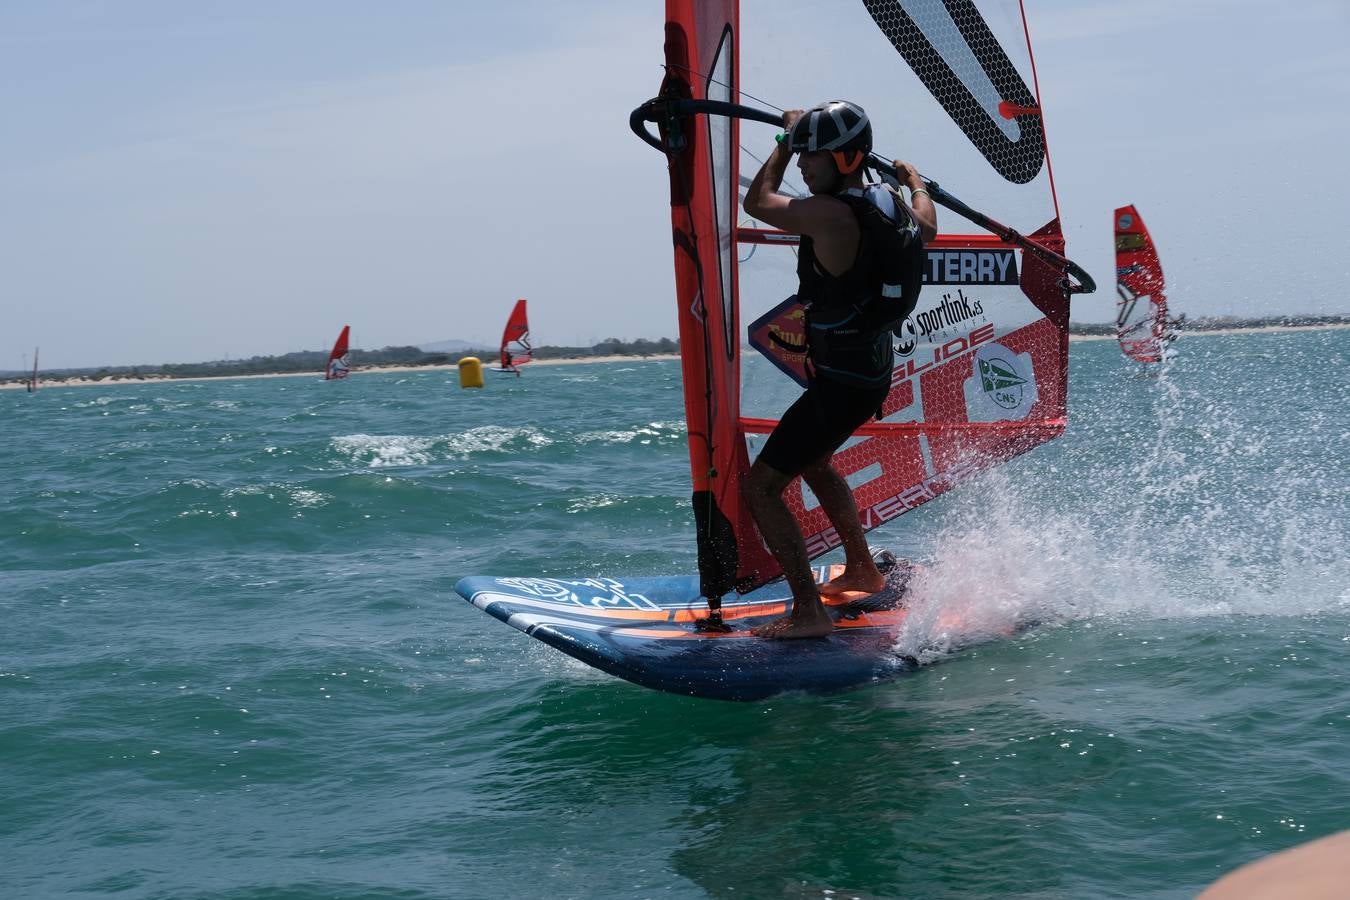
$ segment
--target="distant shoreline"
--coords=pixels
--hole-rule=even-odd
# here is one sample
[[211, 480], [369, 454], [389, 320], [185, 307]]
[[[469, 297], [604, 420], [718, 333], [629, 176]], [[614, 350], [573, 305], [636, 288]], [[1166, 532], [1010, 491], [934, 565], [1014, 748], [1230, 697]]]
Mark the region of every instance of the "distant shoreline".
[[[59, 381], [39, 381], [39, 390], [66, 387], [111, 386], [127, 384], [153, 384], [169, 382], [190, 382], [277, 378], [310, 378], [323, 381], [322, 372], [276, 372], [210, 376], [168, 376], [164, 375], [105, 377], [101, 379], [74, 377]], [[645, 356], [615, 355], [545, 359], [537, 359], [530, 362], [527, 367], [597, 363], [637, 362], [679, 360], [679, 354], [653, 354]], [[424, 365], [363, 366], [351, 369], [351, 377], [372, 374], [412, 372], [456, 371], [458, 363], [437, 363]], [[23, 390], [26, 382], [0, 382], [0, 390]], [[509, 377], [487, 373], [484, 380]]]
[[[70, 378], [63, 381], [39, 382], [39, 390], [67, 387], [109, 386], [171, 382], [220, 381], [230, 380], [286, 377], [322, 379], [321, 372], [277, 372], [215, 376], [167, 376], [159, 375], [113, 378], [109, 376], [97, 380], [83, 377]], [[1186, 340], [1213, 335], [1251, 334], [1350, 329], [1350, 323], [1323, 323], [1304, 325], [1271, 325], [1193, 330], [1181, 329], [1180, 338]], [[680, 359], [679, 354], [652, 354], [643, 356], [623, 355], [535, 359], [528, 366], [571, 365], [601, 363], [667, 361]], [[459, 367], [455, 363], [424, 365], [401, 365], [364, 367], [351, 370], [354, 376], [371, 373], [454, 371]], [[1070, 334], [1069, 342], [1115, 340], [1115, 336], [1108, 334]], [[0, 382], [0, 390], [23, 390], [27, 383], [23, 381]], [[506, 377], [488, 373], [488, 378]]]

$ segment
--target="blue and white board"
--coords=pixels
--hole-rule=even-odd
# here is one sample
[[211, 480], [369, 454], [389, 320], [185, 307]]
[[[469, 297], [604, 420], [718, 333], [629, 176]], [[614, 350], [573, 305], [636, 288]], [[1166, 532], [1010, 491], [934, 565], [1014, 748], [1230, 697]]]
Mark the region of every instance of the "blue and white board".
[[[788, 613], [791, 595], [781, 580], [724, 603], [722, 613], [733, 630], [725, 633], [700, 630], [697, 623], [708, 614], [696, 577], [558, 579], [466, 577], [455, 586], [458, 593], [480, 609], [537, 639], [603, 671], [653, 689], [706, 698], [753, 701], [792, 691], [818, 693], [837, 691], [913, 671], [919, 663], [894, 651], [896, 637], [908, 614], [903, 605], [905, 569], [892, 574], [887, 589], [877, 595], [825, 600], [837, 628], [825, 639], [773, 640], [753, 636], [751, 629]], [[822, 580], [839, 572], [832, 567], [819, 567], [816, 576]]]

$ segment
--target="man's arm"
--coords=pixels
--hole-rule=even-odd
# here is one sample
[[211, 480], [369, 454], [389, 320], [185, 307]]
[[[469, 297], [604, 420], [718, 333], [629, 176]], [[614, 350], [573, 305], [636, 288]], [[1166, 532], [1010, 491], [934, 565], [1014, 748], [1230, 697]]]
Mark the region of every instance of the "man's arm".
[[[813, 236], [820, 228], [818, 204], [809, 203], [812, 198], [792, 198], [778, 192], [793, 154], [786, 140], [780, 139], [748, 187], [743, 207], [747, 214], [785, 232]], [[783, 115], [784, 133], [790, 132], [793, 125], [802, 114], [802, 110], [788, 110]]]
[[[747, 214], [783, 231], [820, 239], [822, 235], [839, 226], [840, 212], [848, 209], [826, 197], [792, 198], [778, 192], [793, 154], [784, 140], [779, 141], [747, 189], [743, 208]], [[801, 115], [802, 110], [788, 110], [783, 117], [783, 126], [786, 133]]]
[[910, 206], [920, 230], [922, 240], [927, 244], [937, 235], [937, 226], [936, 209], [916, 168], [909, 164], [900, 160], [893, 161], [898, 180], [911, 190]]
[[[779, 144], [749, 186], [743, 206], [747, 214], [785, 232], [809, 236], [818, 240], [845, 224], [840, 220], [851, 221], [851, 214], [845, 206], [830, 196], [789, 197], [778, 192], [790, 154]], [[840, 213], [848, 213], [847, 219]]]
[[784, 141], [779, 141], [748, 187], [743, 205], [745, 212], [753, 217], [776, 227], [789, 230], [777, 220], [786, 215], [791, 199], [778, 192], [792, 155]]

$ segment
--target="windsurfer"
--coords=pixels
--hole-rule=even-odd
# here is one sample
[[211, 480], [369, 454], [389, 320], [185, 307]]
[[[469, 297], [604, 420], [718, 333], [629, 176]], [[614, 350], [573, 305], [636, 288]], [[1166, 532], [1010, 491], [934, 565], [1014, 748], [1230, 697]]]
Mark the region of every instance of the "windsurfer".
[[[871, 128], [864, 111], [854, 104], [834, 100], [808, 111], [790, 110], [783, 115], [785, 133], [747, 190], [744, 206], [746, 213], [783, 231], [800, 235], [798, 298], [807, 309], [809, 387], [783, 415], [748, 474], [745, 495], [766, 545], [781, 567], [794, 599], [791, 614], [757, 629], [760, 636], [785, 639], [823, 637], [834, 628], [820, 597], [856, 590], [874, 594], [886, 584], [868, 550], [851, 489], [830, 462], [833, 453], [864, 423], [879, 411], [889, 391], [892, 372], [891, 331], [913, 310], [922, 278], [923, 243], [936, 235], [936, 211], [915, 168], [895, 160], [895, 174], [912, 192], [910, 209], [897, 193], [884, 186], [863, 184], [863, 164], [871, 150]], [[847, 558], [843, 575], [818, 587], [812, 575], [804, 537], [781, 495], [798, 474], [806, 481], [839, 535]], [[777, 193], [793, 153], [811, 197], [793, 198]]]

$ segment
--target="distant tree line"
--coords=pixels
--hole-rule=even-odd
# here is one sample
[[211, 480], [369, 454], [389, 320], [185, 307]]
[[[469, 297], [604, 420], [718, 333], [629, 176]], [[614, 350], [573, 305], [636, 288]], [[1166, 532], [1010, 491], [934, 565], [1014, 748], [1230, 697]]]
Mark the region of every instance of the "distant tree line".
[[[329, 351], [298, 351], [285, 354], [258, 356], [236, 360], [218, 360], [212, 362], [48, 370], [40, 371], [40, 381], [59, 382], [74, 378], [115, 381], [159, 377], [192, 378], [312, 372], [321, 377], [327, 365]], [[425, 366], [455, 364], [463, 357], [476, 356], [487, 362], [496, 362], [497, 349], [469, 350], [451, 353], [428, 353], [415, 346], [389, 346], [378, 350], [352, 350], [348, 356], [353, 368], [389, 366]], [[582, 358], [596, 356], [643, 356], [678, 353], [678, 343], [670, 339], [624, 341], [617, 338], [609, 338], [590, 347], [543, 346], [535, 350], [535, 358], [542, 359]], [[26, 382], [30, 373], [15, 371], [0, 373], [0, 382]]]
[[[280, 355], [255, 356], [245, 359], [206, 362], [48, 370], [39, 372], [42, 382], [60, 382], [74, 378], [115, 381], [159, 377], [189, 378], [312, 372], [321, 377], [327, 365], [328, 351], [299, 351]], [[446, 353], [428, 353], [415, 346], [390, 346], [377, 350], [352, 350], [349, 357], [354, 368], [389, 366], [426, 366], [454, 364], [464, 357], [475, 356], [489, 363], [496, 362], [498, 351], [494, 348]], [[589, 347], [544, 346], [534, 349], [536, 359], [581, 359], [604, 356], [646, 356], [678, 353], [678, 342], [670, 339], [625, 341], [618, 338], [608, 338]], [[1187, 318], [1179, 330], [1197, 332], [1237, 328], [1286, 327], [1311, 327], [1350, 324], [1350, 315], [1287, 315], [1256, 318], [1220, 317]], [[1069, 330], [1072, 335], [1115, 335], [1113, 323], [1070, 323]], [[30, 373], [19, 371], [0, 372], [0, 383], [26, 382]]]
[[[540, 359], [581, 358], [591, 356], [646, 356], [678, 353], [679, 347], [677, 342], [666, 337], [655, 341], [640, 339], [630, 342], [610, 337], [588, 348], [578, 347], [544, 346], [535, 349], [534, 357]], [[495, 360], [497, 351], [485, 351]]]

